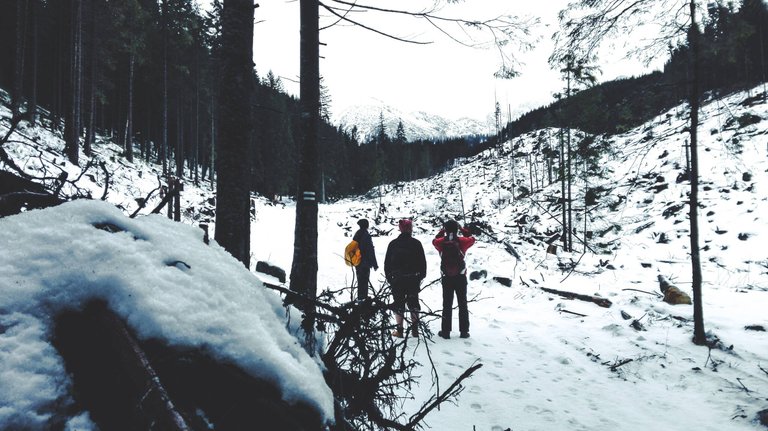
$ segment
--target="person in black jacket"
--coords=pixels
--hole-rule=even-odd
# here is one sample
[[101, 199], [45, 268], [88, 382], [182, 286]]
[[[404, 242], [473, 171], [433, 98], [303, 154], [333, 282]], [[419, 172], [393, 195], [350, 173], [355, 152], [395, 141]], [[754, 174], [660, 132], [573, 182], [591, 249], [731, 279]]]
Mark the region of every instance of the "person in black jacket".
[[378, 269], [374, 246], [370, 235], [368, 232], [369, 223], [367, 219], [360, 219], [357, 223], [360, 228], [353, 236], [353, 240], [357, 242], [361, 253], [361, 263], [355, 267], [358, 283], [358, 300], [365, 300], [368, 296], [369, 279], [372, 267], [374, 271]]
[[418, 337], [419, 305], [419, 296], [420, 285], [426, 274], [426, 261], [423, 247], [419, 240], [412, 237], [412, 221], [408, 219], [401, 219], [399, 223], [400, 235], [389, 244], [385, 257], [384, 270], [386, 278], [391, 286], [397, 327], [392, 335], [396, 337], [403, 337], [403, 317], [406, 303], [411, 315], [411, 330], [414, 337]]

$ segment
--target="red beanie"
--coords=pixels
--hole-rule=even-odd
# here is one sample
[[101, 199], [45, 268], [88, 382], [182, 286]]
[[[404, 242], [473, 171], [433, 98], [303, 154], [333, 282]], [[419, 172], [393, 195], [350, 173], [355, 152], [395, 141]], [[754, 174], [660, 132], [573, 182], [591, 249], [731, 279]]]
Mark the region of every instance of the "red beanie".
[[412, 233], [413, 226], [412, 225], [412, 221], [409, 219], [401, 219], [399, 222], [399, 230], [404, 233]]

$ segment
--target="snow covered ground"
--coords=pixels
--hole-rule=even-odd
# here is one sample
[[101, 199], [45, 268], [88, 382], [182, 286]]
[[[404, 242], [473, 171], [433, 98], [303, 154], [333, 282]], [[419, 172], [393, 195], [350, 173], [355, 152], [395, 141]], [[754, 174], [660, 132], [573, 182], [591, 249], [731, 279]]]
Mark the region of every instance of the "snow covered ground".
[[[687, 116], [680, 106], [623, 135], [599, 138], [613, 153], [596, 163], [600, 176], [589, 176], [589, 187], [599, 189], [595, 205], [589, 206], [590, 253], [583, 254], [580, 239], [574, 239], [575, 253], [547, 254], [544, 239], [556, 229], [560, 215], [559, 184], [542, 185], [544, 163], [539, 157], [535, 176], [522, 156], [513, 161], [509, 154], [522, 154], [544, 142], [556, 143], [555, 130], [539, 131], [513, 140], [499, 155], [493, 151], [480, 154], [435, 177], [406, 184], [400, 189], [386, 185], [381, 200], [386, 211], [379, 213], [379, 198], [374, 191], [365, 197], [321, 205], [319, 220], [319, 288], [349, 286], [353, 275], [340, 256], [361, 217], [370, 219], [380, 265], [388, 243], [396, 236], [399, 217], [413, 217], [415, 236], [424, 244], [428, 263], [427, 283], [439, 278], [438, 257], [430, 243], [442, 220], [467, 214], [485, 230], [468, 254], [469, 271], [485, 270], [488, 276], [469, 282], [471, 337], [412, 344], [409, 351], [422, 365], [420, 383], [403, 405], [404, 415], [412, 414], [434, 391], [429, 358], [433, 360], [441, 390], [475, 362], [484, 364], [467, 382], [457, 403], [446, 405], [426, 418], [435, 430], [642, 430], [646, 429], [759, 430], [756, 413], [768, 408], [768, 332], [745, 330], [746, 326], [768, 328], [768, 255], [762, 246], [767, 239], [765, 213], [768, 208], [768, 105], [740, 93], [706, 103], [702, 109], [699, 151], [702, 184], [700, 217], [705, 328], [722, 346], [712, 350], [692, 344], [692, 306], [666, 304], [653, 293], [658, 291], [657, 275], [662, 275], [691, 294], [687, 208], [688, 181], [677, 181], [684, 165]], [[289, 270], [292, 256], [294, 208], [291, 202], [275, 205], [257, 197], [252, 234], [252, 261], [265, 260]], [[107, 199], [130, 214], [138, 207], [135, 200], [157, 187], [157, 168], [137, 162], [132, 166], [117, 156], [116, 146], [99, 146], [99, 156], [113, 172]], [[70, 178], [78, 176], [78, 168], [64, 163], [60, 139], [36, 128], [20, 132], [44, 144], [7, 144], [7, 150], [28, 169], [71, 169]], [[0, 351], [19, 363], [42, 357], [54, 364], [59, 361], [46, 340], [45, 318], [30, 324], [30, 338], [15, 338], [18, 348], [9, 350], [9, 329], [0, 336]], [[41, 295], [4, 287], [0, 292], [0, 310], [4, 320], [36, 308]], [[211, 190], [187, 185], [183, 197], [185, 224], [204, 222]], [[604, 297], [613, 303], [610, 309], [544, 292], [542, 287]], [[578, 238], [583, 238], [584, 179], [574, 182], [574, 223]], [[421, 299], [426, 309], [437, 310], [442, 305], [438, 282], [423, 290]], [[81, 182], [98, 198], [102, 195], [105, 177], [96, 169]], [[29, 214], [0, 221], [19, 233], [41, 215]], [[28, 265], [3, 253], [0, 262], [3, 271], [20, 272]], [[220, 305], [201, 300], [199, 305], [208, 316], [233, 306], [224, 297]], [[0, 397], [0, 423], [20, 408]], [[127, 317], [146, 309], [140, 301], [121, 301]], [[2, 248], [24, 241], [9, 231], [1, 238]], [[153, 329], [175, 339], [173, 326], [157, 325]], [[155, 217], [141, 218], [135, 223], [172, 225]], [[64, 286], [55, 275], [40, 278], [40, 283]], [[529, 221], [520, 233], [516, 221], [525, 213]], [[384, 282], [381, 269], [371, 276], [375, 286]], [[513, 285], [507, 288], [492, 277], [509, 277]], [[192, 229], [181, 229], [182, 235], [199, 242]], [[5, 365], [3, 376], [19, 372], [15, 365]], [[522, 199], [520, 185], [535, 191]], [[520, 260], [504, 249], [503, 242], [514, 249]], [[63, 383], [67, 377], [45, 371]], [[12, 381], [2, 377], [0, 387]], [[643, 330], [630, 326], [636, 320]]]

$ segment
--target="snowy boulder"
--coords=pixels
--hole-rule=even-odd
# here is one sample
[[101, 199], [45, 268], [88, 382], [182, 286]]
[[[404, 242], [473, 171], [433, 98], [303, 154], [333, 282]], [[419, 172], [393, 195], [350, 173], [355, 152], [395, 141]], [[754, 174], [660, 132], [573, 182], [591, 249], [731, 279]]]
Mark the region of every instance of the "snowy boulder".
[[[75, 392], [61, 356], [51, 342], [57, 317], [65, 312], [82, 310], [92, 300], [102, 300], [122, 320], [143, 347], [152, 341], [181, 350], [205, 352], [205, 356], [234, 367], [251, 377], [270, 385], [281, 399], [289, 404], [310, 406], [324, 422], [333, 419], [333, 396], [324, 379], [319, 361], [306, 353], [299, 342], [298, 323], [301, 319], [297, 311], [291, 308], [288, 320], [280, 296], [267, 289], [238, 261], [214, 242], [207, 246], [203, 241], [203, 231], [195, 227], [173, 222], [157, 214], [131, 220], [106, 202], [78, 200], [47, 209], [30, 211], [0, 219], [0, 324], [0, 391], [0, 429], [45, 429], [71, 421], [84, 422], [88, 412], [68, 410], [67, 405]], [[72, 416], [61, 420], [61, 414]]]

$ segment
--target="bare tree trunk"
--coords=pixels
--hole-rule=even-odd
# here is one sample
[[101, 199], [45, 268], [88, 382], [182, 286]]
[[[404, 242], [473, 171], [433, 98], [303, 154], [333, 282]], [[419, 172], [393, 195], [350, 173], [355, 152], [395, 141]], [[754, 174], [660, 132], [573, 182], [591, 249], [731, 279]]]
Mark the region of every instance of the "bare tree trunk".
[[161, 143], [161, 147], [157, 158], [161, 159], [163, 176], [167, 176], [168, 172], [167, 160], [168, 156], [167, 154], [168, 142], [167, 136], [168, 132], [168, 24], [168, 13], [167, 0], [162, 0], [162, 11], [163, 27], [162, 31], [163, 47], [162, 85], [163, 89], [162, 102], [163, 117]]
[[217, 169], [218, 174], [216, 224], [215, 240], [226, 250], [243, 263], [246, 267], [250, 268], [250, 192], [249, 181], [251, 154], [251, 98], [253, 87], [253, 62], [252, 58], [254, 3], [250, 0], [224, 0], [222, 15], [222, 78], [220, 82], [220, 117]]
[[97, 39], [96, 30], [96, 13], [95, 9], [97, 5], [95, 1], [91, 0], [90, 8], [89, 12], [90, 16], [89, 25], [89, 70], [90, 80], [89, 84], [88, 117], [86, 129], [86, 134], [84, 144], [84, 154], [90, 157], [92, 154], [92, 148], [95, 138], [95, 129], [96, 93], [97, 85], [96, 86], [97, 75], [96, 40]]
[[561, 128], [559, 139], [559, 154], [560, 158], [559, 169], [561, 188], [562, 210], [562, 226], [563, 230], [562, 235], [563, 249], [567, 251], [568, 250], [567, 227], [568, 226], [567, 221], [566, 185], [565, 152], [565, 143], [563, 137], [563, 132]]
[[210, 182], [212, 189], [215, 185], [215, 177], [216, 169], [215, 171], [216, 161], [216, 146], [217, 142], [216, 135], [217, 132], [216, 127], [216, 106], [215, 101], [212, 95], [211, 106], [211, 145], [210, 162], [210, 171], [209, 176]]
[[[320, 112], [319, 65], [319, 0], [300, 0], [300, 30], [301, 34], [300, 51], [300, 108], [303, 134], [300, 146], [294, 252], [291, 272], [290, 289], [311, 300], [316, 299], [317, 289], [317, 215], [318, 211], [317, 194], [318, 169], [317, 164], [318, 133]], [[309, 302], [297, 304], [307, 316], [302, 324], [307, 334], [307, 348], [311, 355], [314, 351], [313, 336], [314, 320], [313, 316], [314, 306]]]
[[[65, 54], [66, 50], [66, 38], [64, 34], [64, 24], [59, 20], [56, 24], [57, 41], [56, 44], [56, 79], [55, 78], [56, 85], [54, 107], [52, 111], [52, 126], [53, 130], [59, 130], [62, 116], [64, 110], [63, 106], [64, 102], [63, 88], [65, 82], [63, 69], [66, 56]], [[54, 6], [59, 8], [58, 12], [63, 15], [66, 11], [65, 2], [61, 2]]]
[[[179, 189], [184, 175], [184, 133], [183, 102], [182, 96], [180, 93], [177, 105], [177, 141], [175, 154], [176, 174], [175, 180]], [[181, 220], [180, 215], [181, 211], [180, 194], [179, 192], [174, 198], [173, 205], [173, 220], [177, 222]]]
[[15, 48], [14, 71], [14, 76], [12, 100], [12, 113], [15, 115], [20, 113], [21, 106], [23, 99], [24, 58], [26, 37], [27, 9], [27, 0], [16, 0], [16, 39]]
[[198, 168], [199, 148], [199, 125], [200, 117], [199, 113], [200, 97], [200, 73], [199, 54], [197, 49], [195, 49], [195, 76], [196, 80], [195, 85], [195, 115], [194, 126], [193, 149], [193, 155], [192, 159], [193, 163], [193, 173], [194, 183], [197, 187], [199, 184]]
[[31, 126], [35, 126], [37, 119], [37, 83], [39, 38], [38, 25], [38, 15], [39, 11], [38, 4], [38, 0], [31, 0], [31, 4], [29, 8], [29, 13], [31, 29], [31, 50], [30, 55], [31, 59], [31, 85], [26, 116]]
[[68, 120], [65, 126], [65, 153], [72, 164], [79, 165], [80, 115], [81, 91], [81, 58], [82, 36], [82, 0], [73, 0], [72, 21], [72, 45], [70, 75], [70, 90], [69, 99], [70, 105], [68, 111]]
[[128, 96], [127, 115], [125, 141], [125, 153], [128, 161], [133, 162], [133, 105], [134, 83], [135, 55], [132, 49], [129, 55], [128, 88]]
[[699, 172], [697, 142], [697, 135], [699, 111], [699, 86], [700, 72], [699, 65], [700, 45], [699, 31], [695, 13], [696, 1], [690, 0], [690, 7], [691, 24], [690, 33], [690, 40], [692, 51], [692, 81], [690, 97], [691, 115], [690, 113], [691, 160], [690, 222], [690, 238], [692, 273], [692, 284], [694, 315], [694, 332], [693, 343], [700, 345], [706, 344], [706, 336], [704, 328], [702, 297], [702, 276], [699, 243], [698, 216], [698, 198]]
[[566, 136], [566, 148], [567, 166], [568, 172], [565, 174], [568, 181], [568, 198], [565, 200], [568, 205], [568, 251], [573, 251], [573, 196], [571, 191], [573, 183], [573, 175], [572, 168], [573, 164], [571, 160], [573, 156], [573, 152], [571, 149], [571, 129], [568, 127], [568, 133]]

